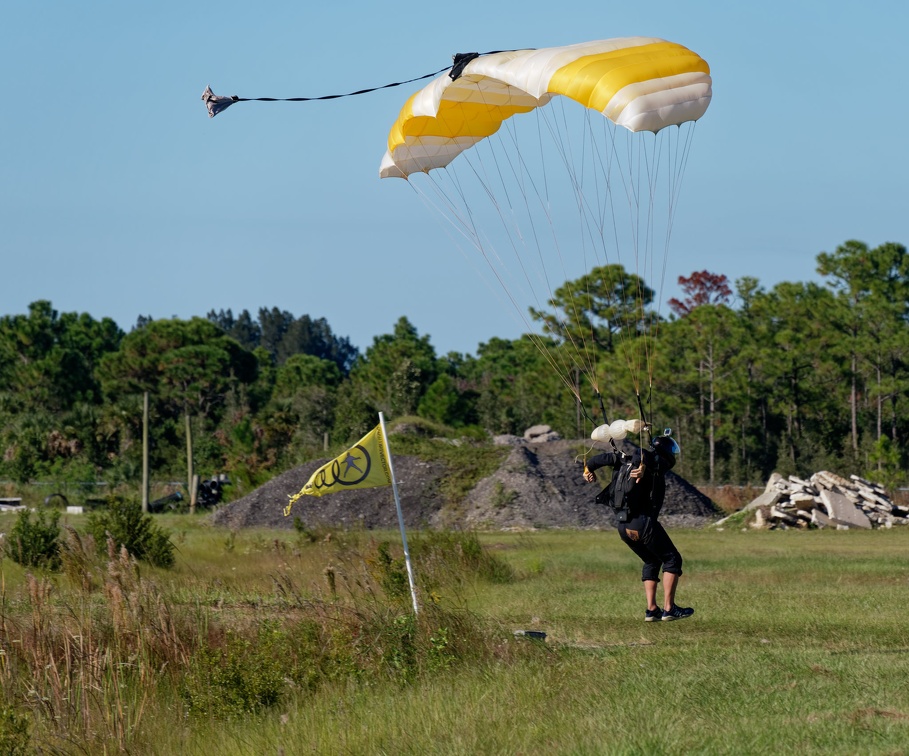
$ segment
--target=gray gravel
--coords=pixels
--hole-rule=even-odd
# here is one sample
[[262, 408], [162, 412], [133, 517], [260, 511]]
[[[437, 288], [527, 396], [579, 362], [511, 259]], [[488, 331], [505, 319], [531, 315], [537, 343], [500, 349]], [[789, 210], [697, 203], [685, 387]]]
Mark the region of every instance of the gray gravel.
[[[427, 462], [411, 456], [394, 456], [393, 460], [406, 528], [410, 529], [429, 528], [467, 528], [485, 530], [523, 530], [539, 528], [599, 529], [614, 527], [613, 511], [593, 502], [601, 484], [586, 484], [581, 477], [582, 461], [579, 450], [591, 449], [589, 440], [528, 443], [518, 439], [508, 444], [512, 451], [496, 473], [480, 481], [461, 504], [454, 507], [445, 504], [438, 490], [439, 481], [449, 472], [441, 462]], [[289, 496], [299, 491], [316, 469], [329, 460], [316, 460], [280, 475], [241, 499], [219, 509], [212, 518], [217, 525], [232, 528], [292, 528], [297, 517], [308, 528], [329, 527], [376, 529], [398, 528], [393, 492], [390, 487], [344, 491], [321, 497], [304, 497], [295, 504], [289, 518], [282, 515]], [[668, 473], [666, 499], [660, 519], [667, 528], [701, 527], [717, 520], [722, 515], [709, 498], [676, 474]]]

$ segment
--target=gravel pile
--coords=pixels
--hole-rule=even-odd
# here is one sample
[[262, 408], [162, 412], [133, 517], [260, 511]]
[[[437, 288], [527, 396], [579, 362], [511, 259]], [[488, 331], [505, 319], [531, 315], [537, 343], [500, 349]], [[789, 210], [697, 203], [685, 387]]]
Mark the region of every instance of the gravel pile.
[[[585, 484], [581, 474], [583, 465], [579, 450], [590, 449], [590, 442], [560, 440], [532, 443], [517, 437], [499, 437], [496, 442], [510, 445], [512, 451], [496, 473], [480, 481], [459, 506], [446, 505], [439, 492], [439, 482], [451, 472], [441, 462], [426, 462], [415, 457], [394, 455], [393, 461], [406, 528], [463, 528], [501, 530], [543, 528], [600, 529], [614, 526], [613, 511], [594, 502], [600, 484]], [[398, 528], [393, 492], [390, 487], [344, 491], [321, 497], [304, 497], [295, 504], [289, 517], [282, 515], [289, 496], [300, 490], [314, 471], [328, 460], [309, 462], [281, 475], [246, 496], [218, 510], [214, 515], [215, 524], [231, 528], [292, 528], [297, 517], [306, 527], [329, 527], [380, 529]], [[711, 500], [677, 474], [668, 473], [665, 505], [660, 519], [666, 527], [700, 527], [715, 521], [720, 513]]]

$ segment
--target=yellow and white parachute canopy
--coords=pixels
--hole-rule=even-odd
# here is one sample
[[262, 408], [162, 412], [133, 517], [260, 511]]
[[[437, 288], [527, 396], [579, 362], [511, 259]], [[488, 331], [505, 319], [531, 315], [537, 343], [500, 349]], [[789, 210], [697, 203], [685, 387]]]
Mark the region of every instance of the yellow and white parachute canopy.
[[[480, 252], [520, 319], [570, 391], [581, 401], [579, 376], [585, 377], [597, 393], [606, 351], [622, 357], [628, 366], [626, 378], [613, 371], [609, 389], [619, 395], [618, 378], [625, 382], [621, 396], [647, 394], [646, 378], [652, 383], [654, 330], [661, 317], [652, 311], [665, 270], [671, 230], [695, 124], [711, 104], [712, 84], [708, 62], [682, 45], [656, 38], [630, 37], [542, 49], [463, 55], [453, 68], [407, 99], [389, 133], [379, 176], [403, 178], [428, 206], [439, 212], [458, 247], [463, 240]], [[565, 282], [582, 282], [586, 289], [565, 292]], [[628, 413], [633, 405], [620, 408], [622, 400], [609, 398], [614, 410]], [[558, 312], [544, 322], [542, 337], [537, 322], [554, 307]], [[599, 302], [593, 321], [589, 302]]]
[[699, 119], [705, 112], [713, 95], [709, 66], [701, 57], [681, 45], [655, 38], [635, 37], [583, 43], [561, 47], [497, 53], [481, 56], [469, 62], [455, 81], [446, 74], [412, 96], [405, 104], [388, 137], [388, 150], [380, 166], [380, 177], [404, 177], [448, 165], [457, 155], [496, 132], [507, 118], [547, 104], [554, 95], [564, 95], [633, 132], [658, 132], [665, 127]]

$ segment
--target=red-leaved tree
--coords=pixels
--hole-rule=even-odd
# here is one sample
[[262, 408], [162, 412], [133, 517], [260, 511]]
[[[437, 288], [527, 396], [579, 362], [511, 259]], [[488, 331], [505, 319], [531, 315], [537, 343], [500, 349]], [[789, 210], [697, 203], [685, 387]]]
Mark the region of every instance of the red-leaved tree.
[[693, 272], [689, 277], [679, 276], [678, 283], [686, 296], [682, 300], [674, 298], [669, 300], [668, 304], [672, 311], [680, 317], [687, 315], [698, 306], [706, 304], [728, 304], [733, 292], [728, 283], [728, 279], [725, 275], [711, 273], [705, 270], [698, 272]]

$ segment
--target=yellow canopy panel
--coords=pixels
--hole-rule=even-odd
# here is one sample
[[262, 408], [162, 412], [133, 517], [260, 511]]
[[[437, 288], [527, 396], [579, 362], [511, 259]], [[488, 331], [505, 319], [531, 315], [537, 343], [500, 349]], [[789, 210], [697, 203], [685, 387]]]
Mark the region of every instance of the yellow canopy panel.
[[388, 135], [388, 148], [380, 167], [380, 177], [402, 177], [448, 165], [460, 153], [496, 131], [507, 118], [547, 104], [553, 95], [562, 95], [596, 111], [628, 130], [656, 132], [665, 127], [695, 120], [704, 115], [712, 97], [712, 83], [707, 62], [681, 45], [655, 38], [635, 37], [584, 43], [562, 47], [505, 52], [480, 56], [470, 61], [459, 78], [453, 81], [446, 73], [409, 98]]

